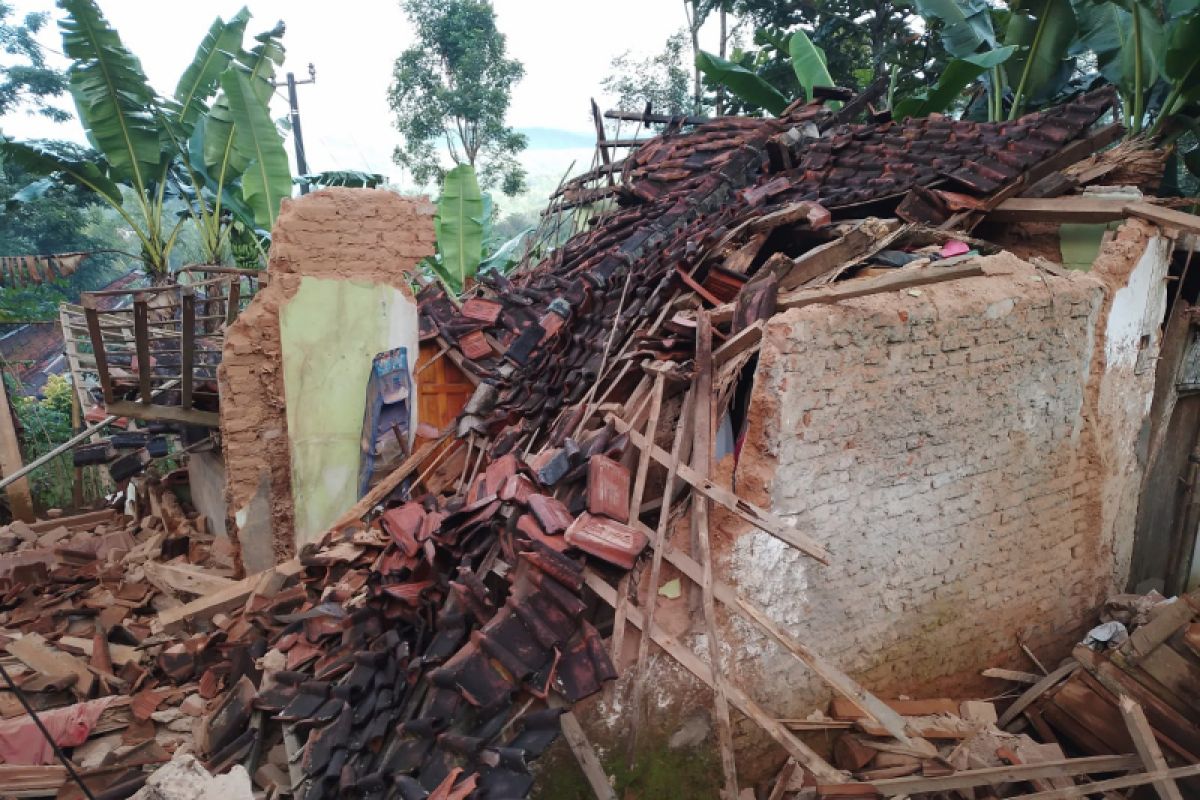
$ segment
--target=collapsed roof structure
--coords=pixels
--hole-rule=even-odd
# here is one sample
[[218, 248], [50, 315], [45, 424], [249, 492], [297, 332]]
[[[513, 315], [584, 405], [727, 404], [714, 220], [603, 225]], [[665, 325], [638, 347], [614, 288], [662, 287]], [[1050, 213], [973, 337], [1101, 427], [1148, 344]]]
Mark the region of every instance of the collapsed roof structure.
[[[825, 544], [767, 506], [751, 502], [715, 473], [716, 453], [737, 453], [753, 414], [746, 401], [767, 320], [780, 311], [987, 275], [981, 256], [1001, 249], [969, 235], [977, 222], [1012, 198], [1061, 195], [1120, 172], [1120, 159], [1074, 174], [1068, 169], [1116, 141], [1118, 125], [1096, 125], [1114, 103], [1112, 89], [1100, 89], [1053, 109], [999, 124], [931, 119], [857, 122], [872, 96], [796, 105], [777, 119], [722, 118], [671, 130], [642, 144], [619, 166], [602, 169], [560, 192], [560, 207], [606, 199], [607, 209], [543, 261], [509, 276], [488, 273], [461, 302], [433, 284], [419, 293], [421, 336], [478, 383], [454, 428], [429, 437], [298, 557], [248, 579], [209, 581], [191, 602], [153, 609], [105, 552], [55, 570], [15, 569], [7, 580], [6, 607], [11, 654], [67, 644], [50, 618], [27, 612], [39, 579], [64, 588], [49, 595], [66, 616], [73, 595], [105, 591], [131, 599], [136, 622], [93, 626], [92, 666], [112, 677], [83, 693], [126, 694], [151, 708], [198, 693], [204, 703], [194, 748], [214, 774], [241, 763], [271, 797], [525, 797], [535, 785], [531, 764], [564, 731], [597, 795], [612, 794], [572, 709], [618, 676], [626, 628], [641, 630], [629, 722], [635, 743], [645, 708], [651, 640], [710, 690], [727, 795], [738, 795], [738, 770], [730, 707], [756, 723], [799, 770], [771, 795], [878, 796], [885, 789], [857, 783], [759, 704], [725, 661], [716, 603], [728, 607], [828, 684], [872, 733], [928, 760], [940, 758], [922, 729], [788, 630], [715, 570], [710, 515], [728, 514], [820, 564], [836, 558]], [[707, 647], [697, 653], [654, 619], [662, 570], [674, 570], [694, 587]], [[133, 548], [189, 559], [179, 540], [203, 536], [176, 515], [172, 522], [132, 527]], [[1138, 216], [1195, 231], [1195, 219], [1163, 207], [1124, 201], [1088, 213]], [[867, 260], [885, 264], [899, 252], [898, 269], [856, 277]], [[121, 668], [97, 655], [117, 645], [133, 649]], [[691, 541], [671, 536], [684, 509], [690, 516]], [[885, 793], [917, 795], [927, 789], [899, 780]], [[146, 777], [120, 774], [108, 788], [132, 788]], [[650, 586], [649, 602], [636, 599], [638, 584]], [[1115, 771], [1109, 760], [1092, 772]]]

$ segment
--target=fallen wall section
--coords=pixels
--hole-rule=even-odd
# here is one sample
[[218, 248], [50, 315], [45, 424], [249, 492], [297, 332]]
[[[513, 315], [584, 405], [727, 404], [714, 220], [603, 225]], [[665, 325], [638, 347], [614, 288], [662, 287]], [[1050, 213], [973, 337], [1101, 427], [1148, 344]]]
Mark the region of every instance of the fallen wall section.
[[388, 287], [400, 293], [408, 293], [406, 273], [434, 250], [433, 207], [425, 198], [402, 197], [388, 191], [334, 188], [318, 191], [300, 198], [285, 200], [273, 234], [268, 270], [270, 280], [228, 331], [219, 377], [222, 400], [221, 428], [227, 476], [226, 493], [231, 537], [240, 546], [245, 569], [255, 571], [293, 556], [299, 544], [292, 490], [292, 455], [287, 416], [281, 316], [307, 278]]

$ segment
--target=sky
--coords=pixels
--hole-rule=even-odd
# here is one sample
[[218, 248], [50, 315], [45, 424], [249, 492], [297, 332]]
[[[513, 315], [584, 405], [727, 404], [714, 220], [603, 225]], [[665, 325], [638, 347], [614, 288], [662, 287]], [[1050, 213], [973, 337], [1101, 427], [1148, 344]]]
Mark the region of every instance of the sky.
[[[280, 18], [287, 23], [285, 68], [307, 78], [307, 64], [315, 64], [317, 84], [299, 87], [299, 106], [309, 170], [366, 169], [399, 181], [402, 172], [390, 161], [397, 140], [386, 99], [394, 58], [412, 42], [412, 32], [397, 0], [341, 0], [332, 4], [303, 0], [246, 0], [253, 17], [247, 33], [269, 29]], [[601, 84], [614, 57], [628, 50], [643, 56], [659, 52], [666, 37], [686, 25], [682, 0], [608, 0], [600, 5], [571, 0], [494, 0], [500, 30], [507, 36], [509, 54], [523, 62], [526, 76], [514, 89], [508, 123], [517, 128], [544, 127], [594, 135], [589, 113], [589, 98], [593, 96], [605, 107]], [[227, 18], [241, 8], [237, 0], [217, 2], [198, 0], [97, 0], [128, 48], [141, 58], [143, 69], [158, 92], [169, 94], [215, 15]], [[20, 112], [0, 118], [0, 129], [17, 138], [48, 137], [83, 140], [78, 122], [56, 125]], [[530, 169], [554, 168], [571, 154], [530, 153]], [[58, 13], [50, 0], [15, 0], [17, 14], [41, 10]], [[54, 51], [62, 47], [57, 28], [50, 24], [40, 40]], [[273, 116], [286, 115], [286, 90], [279, 91], [273, 104]]]

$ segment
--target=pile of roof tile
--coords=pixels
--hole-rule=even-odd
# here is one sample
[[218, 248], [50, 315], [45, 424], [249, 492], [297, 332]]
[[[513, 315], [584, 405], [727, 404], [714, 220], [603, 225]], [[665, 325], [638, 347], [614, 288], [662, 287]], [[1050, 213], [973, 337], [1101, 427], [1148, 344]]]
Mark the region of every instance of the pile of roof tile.
[[[131, 646], [154, 659], [122, 679], [145, 707], [174, 702], [200, 712], [193, 748], [215, 774], [242, 763], [262, 790], [303, 797], [524, 797], [533, 785], [529, 765], [557, 736], [564, 707], [596, 693], [616, 672], [592, 619], [598, 600], [588, 580], [618, 577], [636, 564], [649, 543], [638, 515], [646, 468], [632, 481], [630, 425], [594, 413], [607, 398], [634, 419], [633, 385], [644, 412], [648, 380], [634, 367], [647, 358], [666, 363], [674, 381], [686, 385], [697, 340], [696, 306], [725, 307], [715, 335], [729, 341], [775, 310], [776, 293], [796, 258], [839, 235], [831, 220], [904, 212], [926, 223], [983, 207], [1028, 168], [1088, 134], [1088, 128], [1112, 102], [1111, 92], [1100, 91], [1059, 109], [996, 125], [933, 120], [856, 124], [819, 104], [798, 106], [781, 119], [720, 119], [655, 139], [626, 160], [615, 206], [539, 265], [510, 278], [489, 272], [461, 306], [432, 286], [421, 293], [421, 330], [481, 381], [457, 423], [458, 442], [433, 441], [397, 470], [382, 515], [332, 530], [296, 562], [243, 582], [214, 586], [189, 605], [164, 609], [149, 637], [135, 635]], [[450, 451], [459, 456], [459, 487], [430, 490], [429, 471]], [[714, 392], [729, 396], [729, 375], [714, 381]], [[97, 579], [84, 572], [71, 574], [72, 587]], [[730, 493], [729, 507], [747, 515], [749, 507]], [[132, 591], [117, 576], [113, 596]]]
[[[727, 302], [737, 295], [770, 249], [765, 244], [777, 229], [754, 224], [772, 217], [779, 230], [777, 248], [793, 256], [821, 240], [788, 241], [783, 229], [800, 224], [810, 230], [826, 226], [832, 218], [893, 211], [903, 198], [923, 222], [943, 222], [956, 209], [982, 208], [982, 200], [1079, 137], [1113, 104], [1112, 89], [1097, 90], [1072, 104], [1005, 123], [960, 122], [937, 117], [899, 122], [836, 124], [838, 118], [819, 104], [801, 106], [783, 119], [719, 119], [689, 131], [651, 140], [626, 161], [619, 195], [620, 206], [574, 237], [534, 270], [512, 280], [493, 272], [483, 276], [481, 293], [458, 308], [433, 284], [421, 296], [424, 338], [439, 336], [464, 355], [463, 366], [477, 374], [488, 388], [478, 393], [461, 419], [459, 435], [470, 430], [498, 437], [501, 443], [525, 436], [559, 418], [563, 423], [551, 434], [557, 440], [571, 425], [559, 412], [580, 402], [604, 368], [607, 353], [644, 327], [680, 292], [694, 290], [708, 303]], [[746, 257], [732, 267], [711, 256], [723, 254], [734, 243], [746, 248]]]

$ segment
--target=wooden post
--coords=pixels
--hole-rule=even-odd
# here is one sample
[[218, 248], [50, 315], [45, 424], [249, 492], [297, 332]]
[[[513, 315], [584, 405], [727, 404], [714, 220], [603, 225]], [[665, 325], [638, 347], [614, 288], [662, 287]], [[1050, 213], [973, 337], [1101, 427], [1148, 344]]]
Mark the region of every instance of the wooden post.
[[607, 173], [607, 181], [609, 186], [614, 185], [614, 180], [611, 159], [608, 149], [605, 145], [606, 135], [602, 118], [598, 106], [593, 98], [591, 101], [591, 107], [597, 138], [597, 147]]
[[[71, 412], [72, 435], [78, 434], [82, 428], [82, 420], [81, 403], [77, 386], [72, 385], [71, 390], [72, 407]], [[77, 511], [83, 507], [84, 498], [83, 485], [83, 468], [76, 466], [73, 471], [73, 489], [72, 502], [74, 507]], [[74, 373], [70, 373], [72, 382], [75, 378]]]
[[616, 795], [591, 744], [577, 719], [569, 709], [560, 718], [561, 729], [565, 739], [576, 758], [597, 800], [617, 800]]
[[[692, 499], [692, 520], [693, 536], [697, 546], [697, 556], [702, 568], [702, 603], [710, 660], [715, 678], [713, 684], [714, 706], [725, 784], [725, 800], [737, 800], [738, 788], [731, 724], [724, 682], [720, 678], [724, 673], [721, 663], [721, 654], [712, 584], [712, 561], [709, 531], [709, 499], [696, 492]], [[712, 328], [707, 313], [700, 311], [697, 321], [696, 339], [694, 415], [695, 420], [692, 457], [693, 467], [705, 481], [709, 478], [711, 471], [713, 422], [712, 385]]]
[[[626, 572], [620, 579], [618, 587], [618, 602], [614, 616], [613, 631], [611, 639], [611, 656], [615, 665], [620, 665], [626, 624], [626, 617], [629, 600], [630, 573]], [[629, 519], [635, 522], [639, 514], [650, 463], [650, 452], [648, 448], [641, 451], [630, 500]], [[651, 394], [649, 415], [645, 431], [648, 438], [653, 441], [657, 431], [663, 398], [665, 379], [664, 373], [660, 370], [655, 377]]]
[[[1138, 755], [1148, 773], [1160, 773], [1166, 771], [1168, 766], [1155, 738], [1154, 732], [1148, 721], [1142, 708], [1136, 701], [1127, 696], [1121, 696], [1119, 704], [1121, 712]], [[1153, 784], [1160, 800], [1182, 800], [1182, 796], [1178, 787], [1174, 780], [1167, 778], [1154, 780]]]
[[[651, 636], [648, 632], [654, 628], [660, 576], [664, 550], [663, 544], [670, 521], [673, 494], [675, 485], [676, 471], [673, 465], [669, 464], [660, 507], [657, 526], [651, 538], [653, 553], [649, 580], [647, 605], [644, 613], [645, 623], [641, 629], [632, 696], [632, 712], [628, 759], [631, 765], [636, 755], [638, 738], [645, 697], [647, 663]], [[692, 404], [693, 393], [689, 391], [683, 401], [671, 452], [672, 463], [680, 459], [687, 437], [691, 434]], [[631, 515], [631, 524], [637, 527], [640, 523], [636, 515]], [[649, 448], [645, 448], [642, 453], [649, 452]]]
[[104, 402], [106, 406], [114, 401], [114, 397], [102, 330], [99, 320], [98, 311], [95, 305], [97, 299], [85, 293], [81, 300], [89, 334], [92, 343], [97, 372], [100, 379]]
[[149, 341], [148, 318], [148, 300], [144, 294], [137, 294], [133, 300], [134, 320], [134, 331], [137, 365], [141, 402], [148, 406], [153, 402], [151, 381], [152, 371]]
[[[0, 470], [6, 477], [22, 469], [23, 463], [6, 387], [3, 380], [3, 372], [0, 370]], [[14, 518], [27, 522], [34, 522], [33, 503], [27, 478], [22, 478], [8, 485], [7, 492], [10, 508]]]
[[181, 407], [186, 410], [191, 409], [193, 404], [193, 383], [194, 361], [195, 327], [195, 290], [191, 285], [182, 287], [181, 298]]
[[241, 282], [240, 277], [235, 276], [228, 281], [227, 288], [226, 324], [231, 325], [235, 320], [239, 313]]

